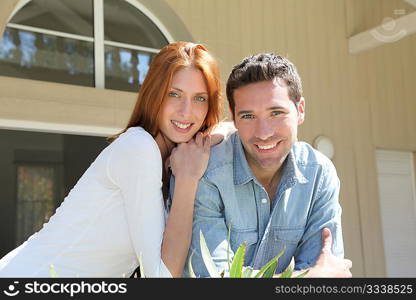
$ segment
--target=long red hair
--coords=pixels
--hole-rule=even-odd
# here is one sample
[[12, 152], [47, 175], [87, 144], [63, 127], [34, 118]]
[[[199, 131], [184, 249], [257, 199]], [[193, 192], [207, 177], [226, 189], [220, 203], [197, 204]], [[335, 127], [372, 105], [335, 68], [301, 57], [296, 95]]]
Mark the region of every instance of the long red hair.
[[207, 85], [209, 97], [208, 102], [209, 106], [207, 115], [203, 124], [201, 131], [209, 130], [218, 123], [222, 112], [222, 105], [220, 76], [217, 63], [213, 57], [203, 45], [186, 42], [174, 42], [162, 48], [152, 61], [145, 79], [141, 88], [133, 111], [126, 127], [119, 133], [109, 137], [108, 139], [113, 140], [129, 128], [136, 126], [140, 126], [154, 137], [159, 133], [159, 123], [160, 111], [164, 97], [166, 96], [170, 87], [173, 76], [180, 68], [189, 67], [193, 67], [199, 69], [203, 74]]

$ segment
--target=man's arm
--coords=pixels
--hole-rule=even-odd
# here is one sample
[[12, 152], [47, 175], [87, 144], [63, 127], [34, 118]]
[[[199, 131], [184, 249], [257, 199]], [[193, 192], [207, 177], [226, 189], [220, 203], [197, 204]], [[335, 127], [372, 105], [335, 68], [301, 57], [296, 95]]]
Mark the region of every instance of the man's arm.
[[332, 236], [330, 231], [328, 228], [324, 228], [322, 232], [322, 243], [323, 245], [320, 254], [316, 263], [309, 271], [305, 277], [325, 277], [329, 278], [340, 277], [352, 277], [350, 270], [352, 266], [351, 260], [335, 256], [332, 253]]
[[[352, 266], [351, 260], [341, 258], [333, 255], [331, 250], [332, 246], [332, 236], [330, 231], [327, 227], [322, 230], [322, 248], [316, 264], [312, 267], [308, 269], [307, 268], [308, 272], [305, 276], [305, 278], [312, 278], [317, 277], [332, 278], [339, 277], [346, 278], [352, 277], [350, 270]], [[294, 271], [292, 277], [295, 277], [305, 272], [307, 270], [297, 270], [299, 271]], [[280, 274], [277, 274], [273, 277], [280, 277]]]
[[294, 255], [296, 265], [294, 270], [300, 270], [309, 268], [315, 265], [318, 258], [321, 253], [322, 243], [321, 233], [324, 228], [328, 228], [332, 234], [332, 239], [331, 252], [334, 256], [342, 258], [344, 254], [341, 221], [341, 214], [342, 210], [338, 202], [340, 184], [335, 168], [330, 161], [321, 172], [323, 172], [316, 188], [316, 192], [306, 222], [305, 231], [298, 247]]
[[[208, 277], [210, 276], [206, 268], [201, 255], [200, 240], [200, 231], [203, 234], [212, 257], [220, 274], [223, 270], [228, 271], [227, 253], [228, 241], [228, 229], [225, 220], [223, 203], [219, 192], [217, 188], [202, 178], [199, 183], [195, 202], [192, 235], [192, 239], [187, 261], [184, 272], [184, 276], [189, 276], [188, 270], [189, 266], [189, 258], [192, 254], [192, 267], [194, 272], [197, 277]], [[234, 256], [230, 248], [230, 259]]]

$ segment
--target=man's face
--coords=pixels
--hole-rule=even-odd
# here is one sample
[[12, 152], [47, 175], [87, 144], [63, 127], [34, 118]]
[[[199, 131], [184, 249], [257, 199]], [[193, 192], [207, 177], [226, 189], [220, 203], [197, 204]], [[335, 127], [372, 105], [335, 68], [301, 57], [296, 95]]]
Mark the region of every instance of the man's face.
[[297, 140], [297, 127], [304, 121], [304, 110], [305, 104], [303, 98], [298, 104], [298, 110], [295, 104], [289, 99], [287, 85], [281, 80], [277, 79], [250, 84], [237, 89], [234, 92], [235, 111], [234, 118], [235, 125], [238, 130], [245, 152], [247, 160], [251, 168], [258, 171], [277, 171], [281, 166], [290, 151], [291, 147]]

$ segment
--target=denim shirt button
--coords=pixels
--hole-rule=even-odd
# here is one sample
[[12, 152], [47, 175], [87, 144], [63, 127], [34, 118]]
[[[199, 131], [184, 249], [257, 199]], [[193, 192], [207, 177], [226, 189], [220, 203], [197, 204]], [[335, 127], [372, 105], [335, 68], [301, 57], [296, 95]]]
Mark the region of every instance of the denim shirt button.
[[263, 198], [262, 200], [261, 198], [261, 202], [264, 204], [268, 203], [268, 200], [265, 198]]

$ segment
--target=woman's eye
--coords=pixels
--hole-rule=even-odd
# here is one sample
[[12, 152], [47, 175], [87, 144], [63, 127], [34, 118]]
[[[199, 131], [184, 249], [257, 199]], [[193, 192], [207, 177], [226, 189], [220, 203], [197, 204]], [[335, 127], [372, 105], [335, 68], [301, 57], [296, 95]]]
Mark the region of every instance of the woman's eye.
[[179, 94], [175, 92], [169, 92], [168, 96], [169, 95], [171, 97], [179, 97]]
[[204, 102], [205, 100], [206, 102], [206, 98], [202, 96], [198, 96], [194, 98], [198, 101]]
[[254, 117], [254, 115], [250, 114], [245, 114], [241, 116], [241, 119], [253, 119]]

